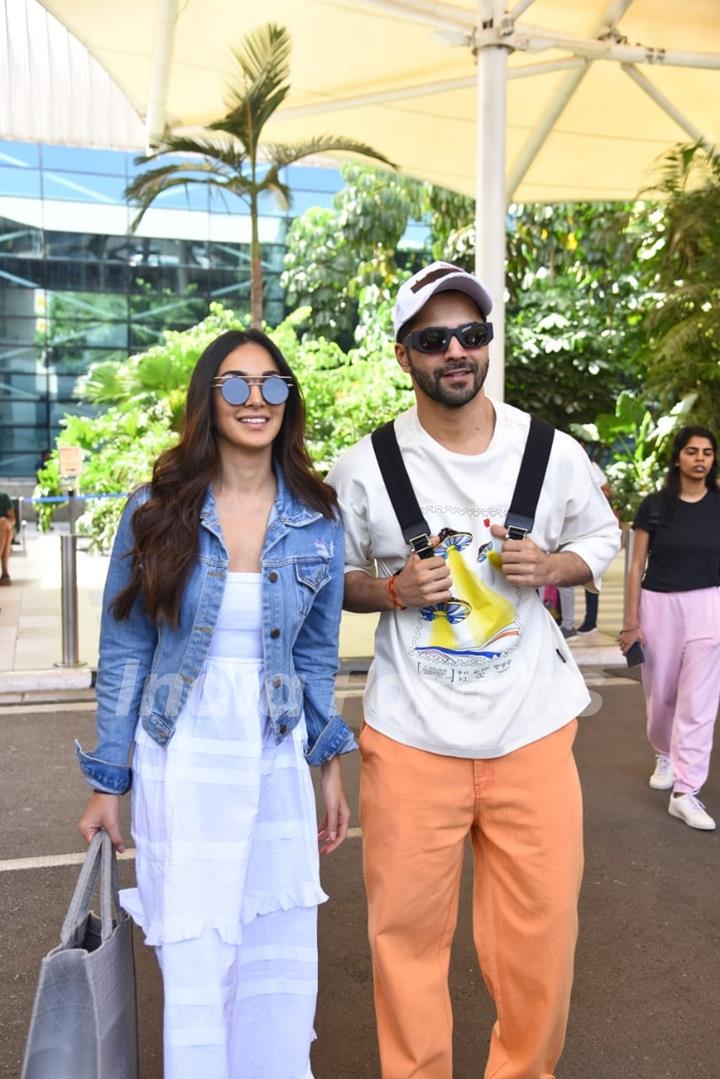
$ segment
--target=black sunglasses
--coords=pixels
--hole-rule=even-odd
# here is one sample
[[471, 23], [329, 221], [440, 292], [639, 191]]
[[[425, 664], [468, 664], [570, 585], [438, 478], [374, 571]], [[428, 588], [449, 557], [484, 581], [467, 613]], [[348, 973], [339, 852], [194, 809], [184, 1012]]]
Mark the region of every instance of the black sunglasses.
[[407, 348], [408, 344], [418, 351], [426, 353], [444, 352], [448, 347], [453, 337], [457, 337], [464, 348], [475, 349], [485, 346], [493, 340], [493, 328], [491, 323], [474, 321], [455, 328], [433, 326], [414, 331], [403, 340], [403, 345]]
[[289, 389], [293, 382], [289, 376], [273, 375], [248, 376], [242, 375], [230, 374], [213, 379], [212, 386], [220, 389], [223, 398], [230, 406], [237, 406], [245, 404], [249, 399], [252, 385], [259, 385], [262, 397], [267, 404], [278, 405], [285, 402], [289, 395]]

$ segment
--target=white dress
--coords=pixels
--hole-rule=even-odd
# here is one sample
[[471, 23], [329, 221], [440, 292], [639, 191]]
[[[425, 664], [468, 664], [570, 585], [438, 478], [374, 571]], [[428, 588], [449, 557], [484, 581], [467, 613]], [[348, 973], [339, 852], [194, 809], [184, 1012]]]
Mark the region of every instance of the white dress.
[[[207, 660], [189, 695], [167, 748], [160, 747], [139, 727], [136, 735], [133, 766], [132, 811], [138, 888], [121, 892], [122, 903], [145, 932], [146, 943], [158, 946], [165, 987], [165, 1076], [201, 1075], [205, 1078], [305, 1079], [311, 1075], [303, 1044], [311, 1041], [317, 979], [316, 906], [327, 898], [320, 885], [315, 799], [303, 748], [307, 737], [304, 720], [277, 746], [268, 719], [264, 688], [260, 626], [261, 574], [229, 573]], [[227, 955], [232, 948], [232, 986], [221, 970], [217, 977], [223, 996], [216, 1016], [208, 1015], [207, 1001], [220, 991], [204, 973], [205, 985], [197, 985], [197, 969], [169, 980], [169, 955], [197, 955], [201, 936], [203, 968], [210, 952]], [[287, 1063], [265, 1060], [263, 1046], [267, 1038], [277, 1054], [278, 1020], [285, 1038], [295, 1039], [306, 1062], [286, 1071]], [[232, 1064], [207, 1067], [213, 1050]], [[170, 1071], [168, 1063], [175, 1049], [185, 1063]], [[177, 999], [185, 1010], [169, 1016], [167, 1003]], [[201, 1020], [187, 1014], [194, 995]], [[169, 949], [180, 942], [193, 942], [192, 949]], [[224, 1025], [225, 1048], [216, 1049]], [[232, 1014], [236, 1004], [245, 1017]], [[254, 1015], [248, 1031], [247, 1014]]]

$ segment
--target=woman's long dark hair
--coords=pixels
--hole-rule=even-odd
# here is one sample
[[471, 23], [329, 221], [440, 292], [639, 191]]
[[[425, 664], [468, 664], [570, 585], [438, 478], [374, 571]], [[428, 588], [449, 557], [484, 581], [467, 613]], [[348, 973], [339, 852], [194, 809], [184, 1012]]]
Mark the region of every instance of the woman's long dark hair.
[[279, 463], [291, 492], [309, 507], [329, 518], [333, 516], [336, 504], [335, 492], [315, 473], [304, 443], [305, 412], [302, 394], [291, 368], [273, 341], [259, 330], [226, 331], [207, 346], [196, 364], [188, 388], [182, 437], [178, 445], [163, 453], [154, 464], [149, 499], [135, 510], [132, 521], [135, 544], [128, 556], [132, 561], [130, 583], [112, 600], [112, 611], [117, 619], [127, 619], [136, 600], [142, 598], [147, 616], [155, 625], [164, 620], [176, 627], [179, 623], [183, 591], [197, 555], [201, 512], [207, 489], [218, 472], [219, 458], [213, 412], [213, 381], [222, 362], [230, 352], [247, 343], [258, 344], [270, 354], [280, 373], [293, 379], [280, 430], [273, 443], [272, 458]]
[[711, 491], [718, 492], [717, 476], [718, 462], [717, 457], [718, 447], [716, 438], [712, 431], [702, 426], [689, 425], [682, 428], [675, 437], [673, 444], [671, 457], [661, 493], [672, 517], [676, 510], [681, 488], [679, 465], [680, 453], [693, 437], [706, 438], [712, 445], [714, 456], [713, 463], [705, 478], [706, 487]]

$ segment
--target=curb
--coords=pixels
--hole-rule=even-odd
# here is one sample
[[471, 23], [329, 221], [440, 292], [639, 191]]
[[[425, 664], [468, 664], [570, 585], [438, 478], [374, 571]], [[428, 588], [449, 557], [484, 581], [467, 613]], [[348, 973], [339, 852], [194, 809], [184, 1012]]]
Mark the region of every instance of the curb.
[[90, 689], [95, 687], [96, 669], [89, 667], [79, 667], [75, 668], [54, 668], [34, 670], [2, 672], [1, 693], [5, 695], [39, 691], [46, 692]]

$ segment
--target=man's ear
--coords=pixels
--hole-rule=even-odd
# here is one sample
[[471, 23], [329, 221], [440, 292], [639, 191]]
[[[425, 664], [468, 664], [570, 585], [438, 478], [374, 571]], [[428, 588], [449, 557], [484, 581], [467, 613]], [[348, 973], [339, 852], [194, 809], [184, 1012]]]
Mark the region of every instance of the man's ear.
[[394, 346], [397, 361], [400, 366], [406, 373], [410, 373], [410, 362], [406, 347], [397, 341]]

